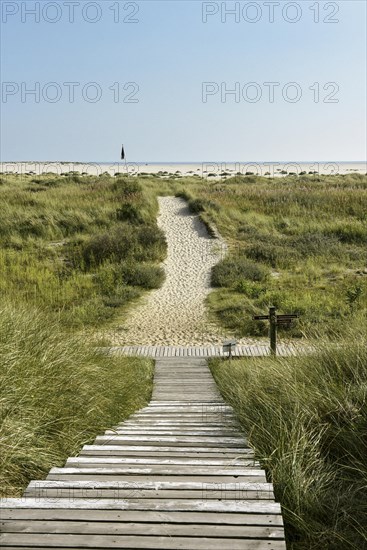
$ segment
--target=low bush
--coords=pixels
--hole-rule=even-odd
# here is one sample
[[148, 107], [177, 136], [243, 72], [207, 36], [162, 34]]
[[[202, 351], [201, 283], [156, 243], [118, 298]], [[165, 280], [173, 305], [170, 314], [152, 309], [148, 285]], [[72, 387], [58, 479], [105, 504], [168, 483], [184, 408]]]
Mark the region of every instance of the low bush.
[[120, 206], [116, 212], [116, 217], [118, 221], [131, 223], [135, 225], [144, 223], [144, 218], [141, 213], [141, 210], [133, 204], [127, 203]]
[[193, 199], [189, 200], [189, 207], [192, 213], [197, 214], [202, 212], [205, 211], [205, 204], [203, 200], [199, 199]]
[[96, 235], [83, 244], [80, 253], [85, 266], [89, 269], [97, 266], [107, 261], [120, 262], [132, 258], [141, 261], [155, 261], [163, 259], [166, 249], [166, 241], [163, 233], [158, 227], [143, 225], [136, 228], [130, 224], [124, 223], [114, 227], [110, 232]]
[[122, 277], [126, 285], [137, 286], [150, 290], [159, 288], [163, 283], [165, 279], [165, 273], [163, 269], [156, 265], [140, 263], [130, 263], [120, 265]]
[[246, 279], [252, 281], [264, 281], [269, 277], [269, 272], [267, 268], [244, 257], [241, 256], [237, 257], [230, 257], [223, 260], [212, 268], [212, 277], [211, 281], [213, 287], [232, 287], [237, 284], [239, 280]]

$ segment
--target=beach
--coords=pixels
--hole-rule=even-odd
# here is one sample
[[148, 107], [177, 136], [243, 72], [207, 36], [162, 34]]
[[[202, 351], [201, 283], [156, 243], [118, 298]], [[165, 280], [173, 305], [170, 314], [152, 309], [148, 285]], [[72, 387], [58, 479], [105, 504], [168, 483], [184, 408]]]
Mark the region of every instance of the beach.
[[152, 174], [164, 177], [174, 176], [179, 177], [192, 176], [216, 179], [230, 177], [238, 174], [243, 175], [256, 175], [270, 177], [279, 177], [289, 174], [313, 173], [327, 175], [356, 173], [367, 174], [367, 161], [350, 162], [330, 161], [299, 162], [295, 161], [253, 162], [242, 161], [232, 162], [212, 162], [208, 161], [188, 163], [170, 162], [135, 162], [131, 161], [109, 162], [81, 162], [49, 161], [27, 161], [19, 162], [0, 162], [0, 172], [5, 173], [41, 175], [47, 173], [65, 174], [69, 172], [75, 172], [88, 175], [100, 175], [106, 172], [111, 175], [122, 174], [128, 174], [132, 176], [142, 176]]

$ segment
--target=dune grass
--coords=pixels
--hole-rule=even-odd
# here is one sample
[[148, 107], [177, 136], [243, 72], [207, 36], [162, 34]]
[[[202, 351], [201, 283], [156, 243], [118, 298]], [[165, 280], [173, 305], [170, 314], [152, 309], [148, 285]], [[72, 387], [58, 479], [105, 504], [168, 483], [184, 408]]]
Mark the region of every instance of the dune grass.
[[[0, 188], [2, 215], [0, 219], [0, 296], [8, 296], [58, 314], [62, 323], [69, 328], [80, 328], [99, 325], [113, 318], [117, 307], [122, 307], [141, 295], [144, 290], [160, 286], [164, 276], [159, 264], [166, 256], [166, 245], [164, 236], [157, 226], [156, 221], [158, 206], [154, 195], [146, 192], [138, 182], [131, 178], [93, 177], [44, 175], [36, 178], [29, 176], [2, 176]], [[135, 278], [129, 276], [130, 271], [136, 274]]]
[[[229, 256], [213, 270], [213, 285], [219, 288], [209, 295], [208, 304], [213, 316], [226, 328], [234, 331], [239, 337], [267, 335], [267, 323], [254, 323], [251, 316], [265, 312], [270, 305], [276, 306], [280, 313], [299, 312], [301, 320], [291, 329], [282, 331], [285, 336], [301, 337], [306, 333], [337, 335], [345, 326], [358, 320], [362, 323], [366, 313], [367, 287], [366, 251], [367, 247], [367, 176], [357, 174], [328, 176], [306, 175], [297, 177], [269, 178], [253, 176], [238, 176], [215, 181], [187, 182], [182, 187], [181, 195], [188, 199], [193, 211], [199, 214], [206, 223], [214, 223], [230, 245]], [[254, 263], [263, 274], [254, 275]]]
[[336, 347], [324, 344], [314, 356], [283, 359], [268, 358], [231, 361], [211, 360], [211, 369], [225, 399], [234, 407], [236, 414], [269, 478], [274, 484], [276, 498], [282, 504], [289, 550], [339, 550], [367, 548], [367, 502], [366, 497], [367, 475], [367, 351], [364, 340], [365, 334], [361, 331], [352, 333]]
[[61, 466], [69, 455], [76, 454], [82, 445], [93, 441], [97, 434], [117, 423], [149, 401], [152, 384], [153, 366], [149, 360], [110, 357], [98, 353], [95, 346], [102, 345], [92, 334], [148, 289], [160, 287], [164, 276], [159, 264], [166, 254], [165, 237], [156, 225], [157, 203], [155, 195], [131, 178], [94, 177], [71, 174], [64, 176], [46, 174], [40, 177], [3, 175], [0, 180], [0, 365], [0, 443], [1, 495], [19, 495], [31, 479], [44, 478], [51, 466]]
[[109, 428], [149, 402], [152, 388], [153, 361], [139, 359], [111, 357], [97, 352], [94, 344], [81, 335], [73, 336], [62, 328], [57, 319], [31, 306], [8, 304], [0, 306], [0, 485], [2, 496], [19, 495], [31, 479], [43, 479], [52, 466], [62, 466], [68, 456], [75, 455], [83, 444], [91, 443], [98, 434]]

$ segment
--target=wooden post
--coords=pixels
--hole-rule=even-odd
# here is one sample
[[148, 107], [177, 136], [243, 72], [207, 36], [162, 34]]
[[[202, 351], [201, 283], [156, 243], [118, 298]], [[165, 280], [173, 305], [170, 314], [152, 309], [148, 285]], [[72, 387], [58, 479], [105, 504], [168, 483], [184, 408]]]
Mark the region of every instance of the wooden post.
[[277, 353], [277, 326], [289, 326], [292, 322], [293, 319], [298, 319], [300, 315], [296, 314], [291, 314], [277, 315], [275, 306], [273, 306], [269, 308], [269, 315], [257, 315], [253, 316], [253, 320], [260, 321], [270, 321], [270, 341], [271, 355], [276, 357]]
[[232, 358], [232, 354], [237, 342], [234, 340], [228, 340], [223, 342], [223, 351], [224, 353], [228, 352], [229, 353], [228, 358], [230, 361]]
[[276, 308], [274, 307], [270, 307], [269, 309], [270, 331], [270, 342], [271, 354], [276, 357], [277, 351], [277, 329]]

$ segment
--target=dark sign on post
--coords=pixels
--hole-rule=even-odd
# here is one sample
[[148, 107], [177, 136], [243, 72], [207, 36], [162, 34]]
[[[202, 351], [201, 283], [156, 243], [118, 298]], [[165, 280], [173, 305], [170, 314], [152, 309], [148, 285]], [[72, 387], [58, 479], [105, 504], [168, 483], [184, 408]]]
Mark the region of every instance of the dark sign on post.
[[229, 353], [229, 354], [228, 358], [231, 359], [232, 355], [232, 351], [235, 349], [237, 342], [236, 340], [228, 340], [223, 342], [223, 352], [225, 353]]
[[291, 314], [277, 315], [275, 307], [269, 307], [269, 315], [261, 315], [253, 316], [253, 320], [266, 320], [270, 322], [270, 346], [272, 355], [276, 356], [277, 352], [277, 326], [289, 326], [293, 320], [299, 318], [299, 314]]

